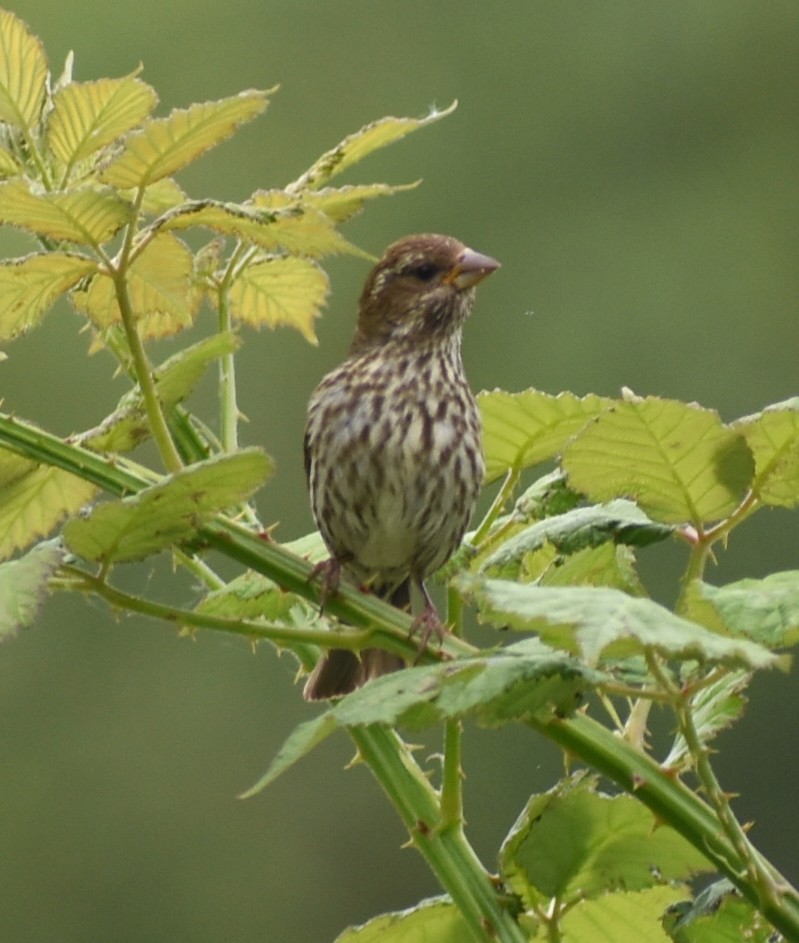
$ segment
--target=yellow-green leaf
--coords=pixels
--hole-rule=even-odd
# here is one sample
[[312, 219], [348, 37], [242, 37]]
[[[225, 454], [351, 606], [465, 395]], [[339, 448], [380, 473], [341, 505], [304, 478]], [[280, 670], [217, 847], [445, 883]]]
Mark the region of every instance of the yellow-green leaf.
[[120, 188], [131, 188], [145, 186], [176, 172], [208, 150], [231, 136], [241, 124], [254, 118], [266, 108], [268, 91], [250, 90], [226, 99], [195, 104], [186, 109], [175, 109], [168, 117], [148, 120], [141, 129], [130, 134], [124, 144], [122, 152], [110, 162], [100, 176], [105, 182]]
[[0, 222], [16, 226], [48, 238], [95, 246], [110, 239], [130, 218], [131, 206], [112, 191], [84, 188], [47, 193], [33, 193], [21, 179], [0, 184]]
[[401, 139], [411, 132], [431, 124], [452, 113], [457, 106], [456, 100], [450, 107], [442, 111], [434, 110], [427, 116], [421, 119], [409, 118], [386, 117], [366, 125], [357, 132], [347, 137], [335, 147], [321, 156], [305, 173], [287, 188], [291, 193], [311, 189], [317, 189], [325, 184], [332, 178], [355, 164], [372, 152]]
[[21, 173], [21, 168], [11, 152], [4, 148], [0, 147], [0, 178], [5, 178], [17, 175]]
[[[185, 245], [171, 233], [161, 233], [153, 239], [130, 266], [127, 277], [128, 293], [132, 309], [143, 339], [168, 336], [190, 326], [199, 303], [199, 297], [192, 289], [193, 262], [191, 253]], [[97, 327], [103, 329], [119, 322], [121, 318], [113, 281], [106, 275], [100, 273], [94, 277], [86, 290], [73, 293], [73, 300], [77, 308], [89, 317]]]
[[65, 551], [59, 541], [49, 541], [40, 544], [23, 558], [0, 565], [0, 641], [6, 640], [34, 621], [47, 593], [50, 578], [65, 556]]
[[121, 78], [67, 84], [56, 93], [53, 99], [53, 109], [48, 119], [47, 132], [47, 146], [61, 162], [69, 167], [86, 158], [136, 126], [148, 116], [157, 102], [157, 96], [153, 88], [132, 74]]
[[[163, 178], [146, 187], [141, 204], [141, 209], [143, 213], [154, 216], [159, 215], [187, 201], [187, 195], [176, 181], [171, 178]], [[132, 196], [135, 191], [129, 191]]]
[[396, 193], [416, 188], [421, 181], [402, 185], [372, 184], [347, 186], [336, 188], [329, 187], [315, 191], [305, 191], [300, 196], [281, 190], [258, 191], [253, 196], [253, 204], [264, 209], [283, 209], [300, 205], [311, 207], [320, 211], [337, 223], [345, 221], [359, 213], [366, 202], [381, 196], [389, 196]]
[[0, 263], [0, 339], [12, 338], [28, 330], [40, 320], [58, 296], [72, 288], [77, 282], [95, 269], [95, 263], [81, 256], [55, 252], [47, 255], [34, 255], [21, 259]]
[[17, 550], [22, 549], [51, 532], [65, 516], [74, 514], [90, 500], [97, 490], [95, 486], [69, 473], [50, 466], [37, 466], [30, 471], [14, 479], [0, 491], [0, 559], [7, 557]]
[[41, 41], [31, 33], [26, 24], [11, 12], [0, 10], [0, 120], [18, 128], [30, 129], [37, 123], [46, 93], [47, 63]]
[[271, 470], [271, 461], [259, 449], [248, 449], [237, 453], [214, 458], [185, 468], [159, 483], [143, 490], [134, 496], [101, 504], [87, 518], [70, 520], [63, 531], [66, 543], [74, 553], [92, 561], [121, 562], [139, 559], [190, 538], [202, 523], [220, 511], [246, 501], [263, 482]]
[[165, 216], [160, 225], [161, 230], [181, 230], [196, 226], [203, 227], [250, 242], [266, 250], [285, 251], [295, 255], [315, 257], [344, 252], [372, 259], [369, 255], [351, 244], [339, 233], [331, 219], [319, 211], [308, 207], [298, 207], [286, 210], [266, 211], [250, 207], [207, 200], [190, 203]]
[[325, 301], [329, 290], [329, 283], [326, 273], [310, 260], [290, 257], [272, 257], [246, 267], [230, 285], [230, 309], [233, 317], [256, 327], [286, 325], [296, 328], [311, 343], [316, 343], [313, 323]]
[[752, 487], [756, 495], [766, 504], [788, 507], [792, 507], [799, 503], [799, 396], [766, 408], [759, 414], [742, 419], [732, 425], [745, 436], [754, 455], [756, 471]]
[[568, 439], [577, 433], [592, 419], [613, 403], [607, 398], [590, 395], [581, 398], [567, 392], [555, 396], [531, 389], [517, 393], [511, 393], [499, 390], [479, 394], [478, 399], [483, 428], [483, 444], [486, 460], [486, 480], [490, 482], [512, 469], [521, 470], [556, 456], [560, 453]]
[[751, 452], [742, 434], [724, 425], [714, 411], [676, 401], [650, 397], [644, 399], [630, 398], [599, 416], [567, 446], [563, 456], [563, 465], [572, 486], [598, 502], [623, 496], [633, 499], [655, 520], [670, 523], [692, 522], [696, 527], [721, 518], [733, 511], [751, 482], [754, 466]]

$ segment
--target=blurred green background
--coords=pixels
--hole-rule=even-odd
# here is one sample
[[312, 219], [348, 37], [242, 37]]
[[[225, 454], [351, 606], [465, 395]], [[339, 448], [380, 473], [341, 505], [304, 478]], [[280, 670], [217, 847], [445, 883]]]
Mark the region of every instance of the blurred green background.
[[[455, 115], [360, 164], [347, 181], [425, 181], [418, 190], [376, 204], [345, 230], [351, 239], [376, 254], [400, 234], [425, 230], [449, 232], [501, 260], [504, 268], [484, 286], [464, 344], [472, 386], [614, 394], [624, 384], [639, 392], [699, 401], [731, 419], [797, 393], [797, 157], [799, 153], [799, 6], [781, 0], [656, 4], [506, 0], [502, 3], [339, 0], [176, 0], [118, 5], [89, 0], [24, 0], [13, 6], [44, 42], [55, 73], [73, 48], [78, 80], [125, 74], [144, 62], [144, 76], [161, 94], [161, 110], [281, 82], [268, 114], [187, 171], [180, 180], [192, 195], [242, 200], [255, 188], [285, 184], [347, 133], [384, 114], [420, 115], [460, 99]], [[402, 848], [403, 830], [364, 768], [342, 770], [353, 751], [343, 737], [329, 743], [258, 798], [244, 803], [234, 797], [258, 777], [293, 726], [318, 710], [301, 702], [292, 659], [206, 634], [191, 642], [141, 619], [114, 620], [103, 607], [57, 597], [39, 622], [0, 652], [0, 939], [24, 943], [106, 941], [327, 941], [347, 925], [438, 891], [418, 855]], [[307, 393], [346, 350], [366, 262], [344, 257], [329, 263], [334, 292], [314, 349], [290, 332], [250, 334], [239, 361], [245, 442], [264, 445], [277, 460], [279, 472], [258, 498], [264, 519], [281, 521], [277, 536], [287, 540], [311, 529], [300, 467], [300, 444]], [[799, 879], [795, 675], [758, 678], [746, 719], [721, 739], [720, 773], [743, 819], [756, 820], [755, 841], [794, 880]], [[51, 314], [42, 329], [11, 346], [0, 371], [4, 407], [62, 433], [89, 426], [112, 408], [121, 389], [104, 354], [88, 359], [77, 319], [64, 307]], [[488, 864], [529, 792], [549, 787], [560, 771], [560, 755], [526, 730], [468, 731], [465, 746], [467, 815], [472, 839]], [[710, 577], [718, 581], [797, 567], [796, 516], [774, 510], [747, 524]], [[671, 596], [681, 553], [671, 546], [647, 553], [641, 567], [663, 598]], [[163, 593], [163, 578], [142, 567], [124, 574], [125, 586]], [[169, 597], [190, 606], [195, 590], [176, 576]], [[211, 384], [194, 405], [211, 408]], [[6, 234], [2, 252], [20, 251]]]

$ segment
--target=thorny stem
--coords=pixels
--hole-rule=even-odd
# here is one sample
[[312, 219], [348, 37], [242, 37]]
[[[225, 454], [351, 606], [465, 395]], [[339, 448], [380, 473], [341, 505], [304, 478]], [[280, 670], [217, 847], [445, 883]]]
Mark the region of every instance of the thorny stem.
[[472, 544], [479, 548], [482, 543], [489, 535], [492, 525], [514, 492], [520, 476], [518, 469], [511, 468], [507, 473], [504, 481], [485, 516], [472, 536]]
[[762, 907], [776, 904], [779, 898], [778, 879], [761, 857], [749, 840], [743, 828], [733, 813], [728, 796], [721, 787], [709, 759], [709, 750], [703, 743], [696, 727], [690, 702], [685, 692], [668, 677], [655, 653], [648, 651], [646, 657], [649, 669], [658, 683], [669, 695], [670, 703], [677, 719], [679, 728], [693, 762], [696, 774], [725, 834], [743, 863], [749, 883], [756, 889]]

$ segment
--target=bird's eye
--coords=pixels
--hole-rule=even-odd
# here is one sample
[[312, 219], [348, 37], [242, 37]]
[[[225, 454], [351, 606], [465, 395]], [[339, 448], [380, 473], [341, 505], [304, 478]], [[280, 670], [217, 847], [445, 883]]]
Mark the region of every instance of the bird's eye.
[[438, 268], [432, 263], [422, 263], [412, 269], [411, 274], [418, 279], [425, 282], [429, 281], [438, 273]]

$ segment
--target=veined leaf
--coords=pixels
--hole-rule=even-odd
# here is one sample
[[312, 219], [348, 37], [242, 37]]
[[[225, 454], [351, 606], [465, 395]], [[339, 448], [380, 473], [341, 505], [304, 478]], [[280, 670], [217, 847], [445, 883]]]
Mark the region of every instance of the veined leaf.
[[480, 393], [477, 398], [483, 424], [483, 444], [486, 461], [486, 481], [490, 482], [512, 469], [521, 470], [557, 456], [569, 439], [586, 426], [589, 421], [611, 406], [613, 401], [602, 397], [591, 395], [581, 398], [567, 392], [554, 396], [533, 389], [514, 394], [499, 390]]
[[165, 216], [159, 225], [162, 230], [184, 229], [197, 226], [250, 242], [268, 251], [285, 251], [291, 254], [315, 257], [344, 252], [368, 258], [372, 258], [347, 241], [336, 229], [332, 220], [319, 211], [309, 207], [290, 210], [268, 211], [232, 204], [226, 204], [209, 200], [190, 203]]
[[39, 545], [21, 559], [0, 565], [0, 641], [6, 640], [34, 621], [46, 596], [50, 577], [63, 560], [65, 552], [60, 542], [50, 541]]
[[58, 296], [69, 290], [81, 279], [96, 269], [95, 263], [81, 256], [64, 253], [53, 252], [0, 263], [0, 339], [12, 338], [28, 330], [39, 322]]
[[335, 943], [423, 943], [433, 941], [437, 943], [459, 943], [472, 938], [468, 925], [459, 910], [447, 896], [420, 901], [416, 906], [400, 912], [385, 913], [369, 920], [364, 925], [346, 928], [336, 939]]
[[[598, 898], [582, 901], [570, 908], [561, 921], [562, 938], [577, 943], [672, 943], [661, 926], [662, 914], [688, 891], [687, 886], [671, 884], [649, 888], [639, 891], [621, 891]], [[734, 943], [730, 940], [723, 943]]]
[[799, 501], [799, 396], [767, 408], [757, 415], [743, 418], [732, 425], [746, 437], [755, 459], [755, 476], [752, 486], [753, 492], [766, 504], [793, 508]]
[[130, 134], [125, 141], [121, 153], [111, 161], [101, 174], [101, 179], [113, 186], [125, 189], [146, 186], [164, 177], [171, 176], [211, 148], [230, 137], [240, 125], [262, 113], [268, 104], [267, 91], [249, 90], [227, 99], [195, 104], [186, 109], [176, 109], [167, 117], [148, 120], [141, 129]]
[[30, 129], [37, 123], [46, 94], [47, 62], [41, 41], [31, 33], [26, 24], [11, 12], [0, 10], [0, 120], [18, 128]]
[[0, 147], [0, 178], [5, 178], [18, 175], [23, 171], [13, 154], [5, 148]]
[[623, 496], [633, 498], [653, 519], [669, 523], [691, 522], [696, 526], [722, 518], [735, 509], [751, 481], [754, 468], [751, 452], [743, 436], [723, 424], [714, 411], [676, 401], [651, 397], [643, 399], [628, 399], [600, 415], [571, 442], [564, 451], [563, 466], [572, 485], [597, 502]]
[[232, 317], [256, 327], [286, 325], [296, 328], [311, 344], [317, 344], [313, 324], [328, 295], [329, 283], [326, 273], [310, 260], [291, 257], [271, 257], [246, 266], [231, 283], [229, 299]]
[[471, 715], [484, 726], [496, 726], [510, 722], [570, 715], [579, 705], [584, 692], [598, 683], [604, 676], [531, 638], [489, 655], [429, 666], [414, 667], [376, 679], [349, 695], [314, 720], [295, 729], [261, 780], [244, 795], [252, 795], [264, 788], [339, 727], [380, 724], [418, 729], [449, 719]]
[[572, 553], [585, 547], [595, 547], [608, 541], [635, 546], [644, 546], [667, 538], [672, 532], [672, 527], [654, 522], [632, 502], [620, 498], [607, 504], [573, 509], [563, 514], [546, 518], [528, 527], [505, 542], [483, 561], [482, 569], [503, 569], [513, 563], [518, 563], [527, 552], [537, 549], [547, 542], [552, 544], [564, 553]]
[[72, 551], [88, 560], [108, 562], [124, 562], [139, 559], [191, 538], [201, 524], [220, 511], [246, 501], [263, 482], [271, 470], [271, 461], [259, 449], [248, 449], [237, 453], [214, 458], [183, 469], [164, 481], [143, 490], [132, 497], [107, 502], [96, 507], [87, 518], [70, 520], [64, 530], [65, 541]]
[[321, 156], [303, 175], [286, 188], [290, 192], [295, 193], [306, 190], [318, 189], [323, 186], [332, 178], [355, 164], [372, 152], [401, 139], [411, 132], [435, 122], [452, 113], [457, 106], [457, 100], [450, 107], [442, 111], [434, 110], [427, 116], [420, 119], [408, 118], [386, 117], [369, 124], [344, 139], [335, 147]]
[[135, 127], [149, 115], [157, 102], [157, 93], [150, 86], [132, 74], [115, 80], [107, 78], [85, 83], [70, 83], [59, 89], [53, 97], [53, 109], [48, 118], [47, 129], [47, 143], [50, 149], [65, 166], [71, 167]]
[[799, 570], [773, 573], [760, 579], [744, 579], [719, 587], [696, 580], [689, 585], [685, 597], [686, 614], [695, 621], [706, 626], [712, 631], [751, 639], [770, 648], [789, 647], [799, 642]]
[[544, 794], [532, 796], [503, 843], [500, 853], [500, 872], [507, 883], [529, 905], [556, 897], [565, 905], [583, 899], [598, 898], [616, 890], [640, 890], [677, 879], [686, 880], [711, 868], [706, 858], [675, 830], [657, 822], [652, 813], [630, 795], [611, 796], [597, 792], [595, 777], [575, 774]]
[[0, 222], [16, 226], [41, 236], [95, 247], [111, 238], [130, 218], [131, 206], [110, 190], [84, 188], [48, 193], [33, 193], [22, 180], [11, 180], [0, 185]]
[[[141, 206], [142, 213], [152, 216], [160, 215], [188, 201], [187, 195], [174, 179], [167, 177], [159, 180], [145, 188]], [[124, 195], [133, 195], [136, 191], [125, 191]]]
[[465, 593], [476, 599], [483, 621], [537, 633], [545, 643], [578, 654], [590, 664], [611, 659], [622, 659], [652, 650], [667, 658], [688, 659], [754, 670], [770, 667], [787, 667], [787, 660], [748, 640], [725, 638], [673, 613], [649, 599], [632, 597], [615, 589], [579, 587], [545, 587], [462, 575], [456, 582]]
[[[629, 546], [605, 543], [596, 547], [588, 547], [566, 556], [559, 555], [557, 561], [549, 565], [541, 574], [538, 580], [541, 586], [596, 586], [614, 588], [634, 596], [648, 596], [635, 570], [635, 557]], [[532, 562], [527, 555], [523, 562], [525, 572]]]
[[[169, 233], [158, 233], [129, 267], [127, 278], [129, 299], [143, 339], [169, 336], [191, 325], [201, 299], [192, 289], [193, 259], [191, 252], [178, 238]], [[98, 328], [104, 329], [121, 321], [114, 283], [109, 276], [99, 273], [91, 281], [87, 290], [73, 293], [72, 298], [77, 308], [89, 317]]]
[[97, 490], [95, 486], [69, 473], [51, 466], [35, 466], [16, 476], [0, 490], [0, 559], [6, 558], [19, 549], [23, 549], [40, 538], [48, 535], [65, 516], [75, 514], [92, 499]]
[[252, 199], [253, 204], [261, 209], [274, 210], [302, 206], [307, 206], [323, 212], [327, 217], [338, 223], [346, 221], [359, 213], [367, 202], [378, 197], [387, 196], [416, 188], [421, 180], [410, 184], [400, 185], [372, 184], [358, 185], [303, 191], [300, 196], [283, 190], [256, 191]]
[[670, 907], [663, 920], [663, 925], [674, 943], [749, 943], [775, 943], [782, 939], [762, 915], [727, 879], [716, 882], [702, 891], [693, 902], [683, 901]]

